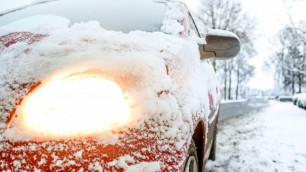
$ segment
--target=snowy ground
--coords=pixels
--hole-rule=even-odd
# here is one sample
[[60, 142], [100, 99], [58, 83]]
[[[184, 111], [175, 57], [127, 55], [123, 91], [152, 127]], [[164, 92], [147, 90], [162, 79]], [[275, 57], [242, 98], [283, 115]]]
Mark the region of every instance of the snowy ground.
[[206, 170], [212, 172], [235, 171], [233, 172], [264, 171], [270, 172], [277, 171], [292, 171], [301, 172], [306, 171], [306, 111], [295, 106], [291, 103], [286, 103], [276, 102], [272, 101], [270, 106], [257, 113], [238, 117], [220, 122], [218, 126], [219, 127], [219, 131], [217, 139], [217, 154], [216, 161], [209, 161], [206, 165]]

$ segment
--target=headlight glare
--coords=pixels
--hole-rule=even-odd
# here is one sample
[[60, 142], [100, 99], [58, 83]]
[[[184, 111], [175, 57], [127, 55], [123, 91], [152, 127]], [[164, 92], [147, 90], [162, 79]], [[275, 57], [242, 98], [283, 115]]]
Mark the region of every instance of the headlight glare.
[[116, 83], [103, 77], [103, 76], [92, 74], [78, 74], [67, 77], [56, 77], [44, 83], [27, 96], [23, 101], [21, 105], [17, 110], [18, 117], [16, 118], [18, 127], [25, 132], [46, 137], [56, 137], [54, 138], [70, 137], [89, 136], [101, 133], [105, 131], [115, 129], [128, 123], [130, 119], [130, 114], [127, 100], [125, 100], [121, 89]]

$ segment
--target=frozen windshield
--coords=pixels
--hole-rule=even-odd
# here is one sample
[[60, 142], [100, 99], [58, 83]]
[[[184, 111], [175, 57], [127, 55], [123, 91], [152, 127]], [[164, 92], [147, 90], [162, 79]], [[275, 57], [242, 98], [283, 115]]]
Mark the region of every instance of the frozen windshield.
[[108, 30], [121, 31], [127, 33], [131, 31], [137, 30], [150, 31], [148, 32], [160, 31], [163, 22], [164, 14], [166, 10], [166, 4], [160, 1], [152, 0], [61, 0], [57, 1], [48, 1], [35, 4], [23, 8], [0, 14], [0, 28], [5, 29], [23, 31], [21, 30], [34, 29], [41, 26], [69, 26], [75, 23], [93, 21], [98, 21], [102, 27]]

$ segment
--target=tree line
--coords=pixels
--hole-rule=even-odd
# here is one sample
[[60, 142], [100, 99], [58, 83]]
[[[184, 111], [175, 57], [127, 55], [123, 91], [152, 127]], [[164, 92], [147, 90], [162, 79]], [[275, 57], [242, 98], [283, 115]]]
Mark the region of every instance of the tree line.
[[278, 34], [279, 49], [275, 53], [267, 63], [269, 67], [274, 64], [275, 68], [274, 72], [276, 81], [284, 90], [293, 94], [298, 93], [302, 93], [306, 83], [306, 52], [305, 54], [306, 48], [306, 22], [301, 22], [298, 26], [292, 23], [289, 25], [284, 27]]
[[201, 5], [199, 9], [197, 18], [202, 25], [200, 25], [200, 30], [206, 32], [210, 29], [219, 29], [226, 30], [230, 31], [234, 33], [240, 38], [241, 44], [241, 49], [239, 55], [231, 60], [219, 61], [212, 60], [213, 65], [218, 75], [221, 80], [220, 81], [223, 88], [222, 93], [223, 99], [227, 100], [233, 99], [246, 98], [247, 94], [247, 89], [246, 84], [249, 80], [254, 74], [255, 67], [249, 64], [248, 63], [248, 59], [256, 55], [256, 52], [253, 43], [254, 37], [253, 33], [255, 26], [255, 20], [249, 17], [243, 10], [240, 1], [230, 0], [201, 0]]

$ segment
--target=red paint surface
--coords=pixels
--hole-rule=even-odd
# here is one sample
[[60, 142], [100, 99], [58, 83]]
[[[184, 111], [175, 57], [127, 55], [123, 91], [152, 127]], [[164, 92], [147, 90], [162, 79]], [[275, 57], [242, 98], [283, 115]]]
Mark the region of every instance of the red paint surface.
[[28, 44], [32, 44], [39, 41], [43, 38], [47, 36], [47, 35], [40, 34], [36, 34], [29, 32], [14, 32], [0, 37], [0, 43], [6, 47], [8, 47], [18, 42], [27, 42]]
[[[15, 142], [6, 140], [0, 142], [3, 146], [0, 150], [0, 171], [10, 170], [15, 171], [14, 161], [21, 161], [21, 167], [17, 170], [33, 171], [40, 168], [43, 171], [76, 171], [82, 168], [86, 171], [90, 170], [89, 165], [97, 161], [103, 167], [105, 171], [123, 171], [123, 168], [107, 164], [122, 156], [129, 155], [136, 161], [127, 165], [137, 164], [141, 162], [148, 162], [157, 161], [161, 162], [161, 171], [183, 171], [189, 147], [187, 143], [178, 151], [174, 144], [175, 140], [168, 140], [162, 139], [164, 134], [160, 132], [152, 132], [151, 128], [160, 127], [157, 122], [151, 121], [141, 129], [127, 129], [123, 131], [113, 131], [119, 138], [115, 145], [104, 145], [98, 138], [90, 138], [59, 141], [19, 141]], [[0, 51], [13, 45], [19, 42], [24, 42], [31, 44], [38, 42], [48, 35], [36, 34], [28, 32], [15, 32], [0, 37]], [[69, 161], [74, 161], [75, 163], [68, 166], [55, 166], [56, 160], [54, 157], [58, 157], [58, 160], [63, 160], [63, 165]], [[27, 84], [21, 84], [23, 89], [28, 89], [29, 92], [37, 87], [37, 84], [29, 83]], [[195, 114], [192, 118], [195, 126], [199, 120], [203, 120], [200, 117], [204, 110], [199, 110], [198, 114]], [[213, 97], [209, 93], [210, 110], [214, 110], [213, 104]], [[164, 94], [169, 94], [169, 90], [165, 90], [158, 93], [158, 97]], [[74, 154], [80, 151], [83, 151], [81, 158], [76, 157]], [[14, 110], [9, 110], [12, 112], [9, 122], [14, 116]], [[22, 98], [16, 101], [16, 105], [21, 104]], [[169, 76], [169, 68], [166, 64], [166, 72]], [[40, 163], [43, 158], [47, 161], [42, 164]], [[24, 53], [28, 53], [31, 49], [27, 49]], [[161, 148], [167, 144], [167, 149]]]
[[[144, 162], [159, 161], [164, 164], [162, 166], [162, 171], [173, 171], [182, 170], [184, 163], [180, 167], [179, 163], [185, 160], [187, 147], [185, 144], [181, 151], [176, 151], [174, 144], [169, 144], [169, 148], [165, 150], [159, 148], [164, 145], [158, 144], [157, 140], [162, 140], [157, 137], [161, 133], [149, 133], [147, 129], [141, 130], [129, 129], [128, 132], [118, 134], [120, 137], [118, 143], [114, 145], [108, 145], [106, 146], [100, 143], [98, 139], [92, 138], [61, 141], [49, 141], [39, 142], [35, 141], [25, 142], [14, 142], [6, 141], [4, 149], [1, 149], [0, 154], [0, 171], [10, 170], [14, 171], [14, 161], [22, 162], [24, 159], [25, 161], [23, 166], [17, 170], [33, 171], [35, 168], [40, 169], [43, 171], [72, 171], [82, 168], [86, 171], [91, 163], [97, 162], [107, 171], [123, 171], [123, 169], [115, 166], [108, 165], [108, 163], [113, 161], [121, 156], [128, 155], [134, 158], [135, 162], [128, 164], [129, 165], [137, 164], [140, 162]], [[53, 166], [56, 162], [54, 156], [58, 156], [58, 160], [64, 160], [63, 165], [69, 161], [73, 161], [76, 163], [68, 166]], [[83, 151], [81, 158], [75, 157], [74, 154], [79, 151]], [[40, 165], [41, 159], [45, 159], [46, 163]], [[177, 170], [172, 167], [179, 167]], [[152, 126], [147, 125], [146, 128]], [[141, 135], [141, 139], [137, 137]], [[154, 137], [148, 137], [150, 135]]]

